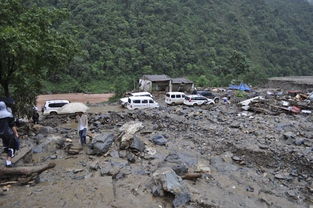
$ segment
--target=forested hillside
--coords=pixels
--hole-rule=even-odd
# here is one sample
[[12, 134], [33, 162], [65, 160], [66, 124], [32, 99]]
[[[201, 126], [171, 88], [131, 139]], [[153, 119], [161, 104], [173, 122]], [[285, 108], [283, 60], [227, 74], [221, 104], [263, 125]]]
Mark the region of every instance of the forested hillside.
[[63, 73], [51, 73], [47, 74], [46, 88], [54, 91], [98, 91], [113, 90], [115, 86], [124, 89], [132, 87], [135, 80], [143, 74], [167, 74], [171, 76], [187, 76], [201, 85], [226, 85], [233, 80], [243, 80], [252, 83], [257, 83], [267, 76], [300, 75], [313, 75], [313, 6], [304, 0], [167, 0], [42, 0], [39, 6], [45, 6], [68, 9], [71, 17], [57, 28], [61, 31], [66, 31], [74, 35], [81, 49], [69, 66]]

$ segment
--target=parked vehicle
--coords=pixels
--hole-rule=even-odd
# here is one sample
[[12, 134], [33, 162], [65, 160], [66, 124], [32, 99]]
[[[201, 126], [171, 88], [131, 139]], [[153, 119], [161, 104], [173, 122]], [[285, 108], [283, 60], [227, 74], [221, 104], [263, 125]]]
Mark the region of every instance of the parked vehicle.
[[207, 90], [195, 90], [191, 93], [194, 94], [195, 94], [203, 96], [214, 100], [215, 103], [219, 102], [219, 98], [217, 97], [211, 92]]
[[[129, 97], [133, 96], [134, 97], [145, 96], [153, 98], [153, 96], [148, 92], [137, 92], [135, 93], [129, 93]], [[128, 97], [125, 97], [120, 99], [120, 104], [124, 107], [126, 107], [126, 105], [128, 102]]]
[[43, 115], [56, 115], [59, 109], [70, 102], [69, 100], [48, 100], [47, 102], [46, 100], [43, 111]]
[[199, 105], [197, 106], [208, 104], [215, 104], [214, 100], [206, 98], [206, 97], [199, 95], [188, 95], [185, 97], [184, 104], [190, 106], [195, 106]]
[[166, 103], [170, 105], [175, 104], [183, 104], [186, 96], [184, 93], [180, 92], [167, 92], [165, 98], [165, 103]]
[[153, 98], [146, 96], [130, 96], [132, 97], [128, 97], [128, 101], [126, 105], [126, 108], [130, 110], [137, 109], [155, 108], [158, 108], [159, 106], [159, 104], [153, 100]]

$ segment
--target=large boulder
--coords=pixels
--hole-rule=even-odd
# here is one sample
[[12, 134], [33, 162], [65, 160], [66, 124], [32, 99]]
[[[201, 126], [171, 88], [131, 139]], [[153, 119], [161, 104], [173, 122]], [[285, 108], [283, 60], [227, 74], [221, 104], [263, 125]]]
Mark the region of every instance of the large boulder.
[[93, 143], [88, 146], [88, 154], [93, 155], [102, 155], [108, 152], [108, 151], [112, 145], [114, 141], [115, 135], [111, 133], [109, 134], [101, 134], [94, 138]]
[[159, 167], [169, 167], [175, 171], [175, 173], [181, 176], [187, 173], [188, 171], [188, 167], [193, 166], [195, 166], [198, 162], [197, 158], [191, 155], [186, 154], [182, 153], [171, 153], [166, 156], [166, 157], [159, 165]]
[[154, 186], [152, 186], [152, 191], [153, 195], [158, 196], [164, 196], [164, 192], [172, 193], [175, 197], [173, 201], [173, 206], [176, 207], [182, 207], [187, 203], [189, 202], [191, 198], [190, 195], [189, 191], [187, 187], [183, 182], [181, 178], [170, 168], [169, 167], [165, 167], [157, 170], [153, 173], [153, 180]]

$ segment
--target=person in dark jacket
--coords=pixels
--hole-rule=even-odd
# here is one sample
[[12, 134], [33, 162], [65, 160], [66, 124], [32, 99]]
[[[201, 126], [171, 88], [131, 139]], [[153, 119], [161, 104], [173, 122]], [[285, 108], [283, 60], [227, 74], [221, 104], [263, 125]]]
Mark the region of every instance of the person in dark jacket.
[[39, 115], [37, 107], [34, 107], [32, 113], [32, 119], [34, 124], [38, 124], [39, 122]]
[[11, 160], [14, 156], [17, 149], [18, 150], [19, 149], [18, 138], [18, 134], [14, 119], [14, 117], [10, 109], [8, 109], [5, 103], [6, 102], [0, 101], [0, 138], [2, 139], [4, 148], [7, 153], [7, 157], [5, 165], [8, 167], [10, 167], [13, 165], [11, 161]]

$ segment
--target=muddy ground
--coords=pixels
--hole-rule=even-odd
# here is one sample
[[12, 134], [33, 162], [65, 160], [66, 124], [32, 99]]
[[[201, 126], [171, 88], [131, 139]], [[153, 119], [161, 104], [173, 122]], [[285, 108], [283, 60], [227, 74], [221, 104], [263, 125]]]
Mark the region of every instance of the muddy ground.
[[[163, 167], [172, 167], [180, 177], [187, 172], [192, 173], [200, 172], [202, 177], [192, 180], [182, 180], [178, 183], [184, 186], [184, 190], [188, 190], [188, 202], [179, 207], [232, 207], [306, 207], [313, 208], [313, 167], [313, 134], [312, 115], [292, 114], [269, 115], [246, 112], [242, 113], [235, 101], [228, 106], [222, 103], [209, 107], [166, 106], [160, 97], [161, 109], [131, 111], [123, 109], [116, 104], [99, 104], [91, 106], [91, 111], [89, 115], [90, 133], [88, 139], [90, 144], [100, 135], [114, 134], [114, 143], [104, 155], [92, 155], [87, 145], [76, 155], [69, 154], [59, 141], [70, 138], [74, 146], [80, 146], [73, 116], [54, 116], [42, 117], [39, 124], [25, 129], [21, 146], [33, 146], [33, 162], [27, 165], [55, 162], [56, 167], [41, 174], [36, 184], [30, 185], [5, 187], [5, 191], [0, 192], [0, 207], [109, 207], [120, 208], [129, 207], [158, 208], [173, 207], [174, 193], [161, 194], [155, 190], [155, 173]], [[120, 127], [129, 122], [141, 122], [143, 127], [131, 137], [144, 143], [144, 150], [138, 152], [138, 148], [122, 148], [118, 140], [121, 135]], [[158, 145], [151, 140], [156, 136], [162, 137], [166, 144]]]
[[110, 100], [108, 99], [114, 95], [110, 93], [104, 94], [94, 94], [74, 93], [69, 93], [67, 94], [52, 94], [40, 95], [38, 96], [36, 101], [38, 109], [41, 109], [45, 102], [45, 101], [50, 100], [64, 100], [62, 99], [68, 100], [72, 102], [82, 102], [88, 104], [92, 104], [104, 102]]

